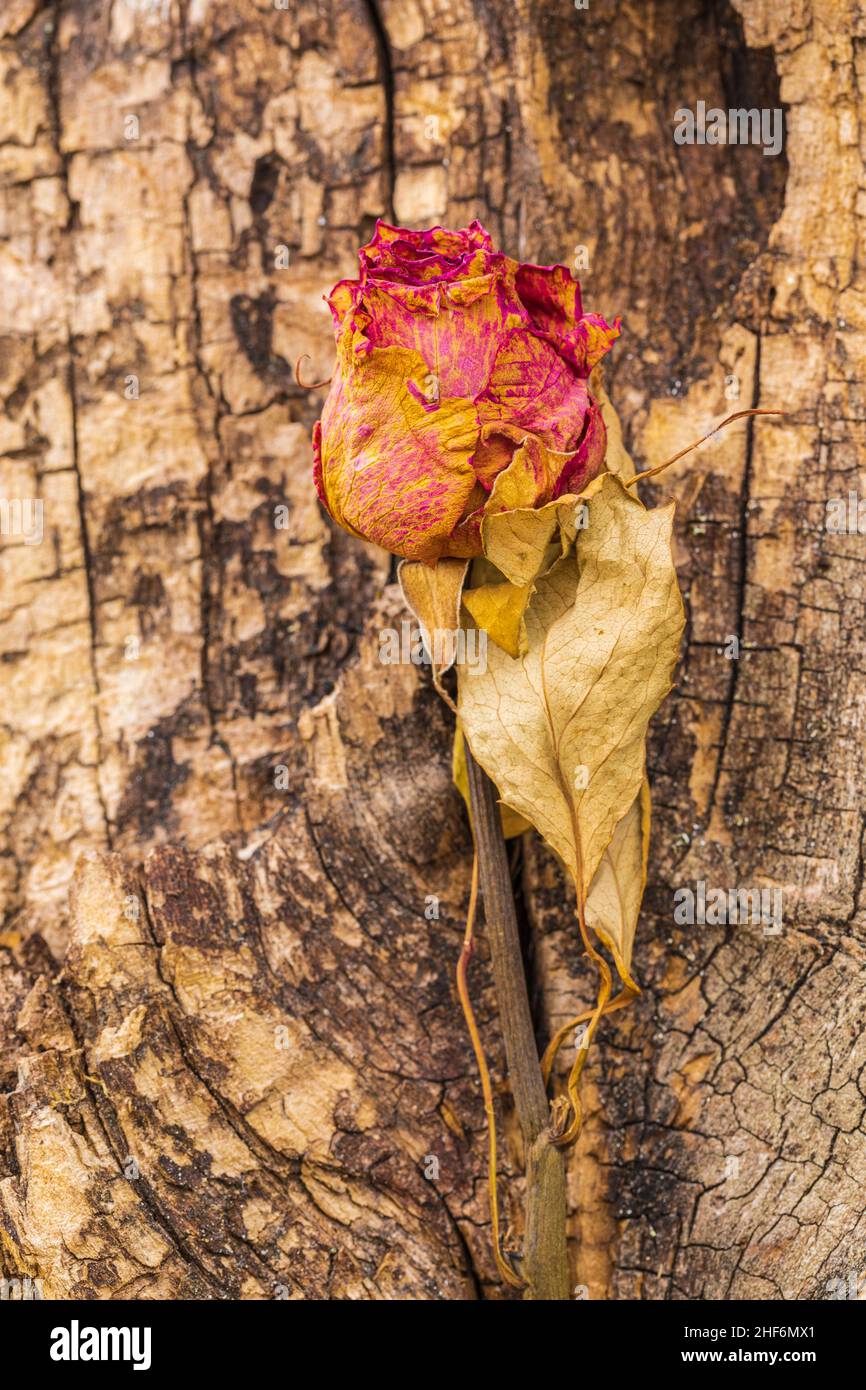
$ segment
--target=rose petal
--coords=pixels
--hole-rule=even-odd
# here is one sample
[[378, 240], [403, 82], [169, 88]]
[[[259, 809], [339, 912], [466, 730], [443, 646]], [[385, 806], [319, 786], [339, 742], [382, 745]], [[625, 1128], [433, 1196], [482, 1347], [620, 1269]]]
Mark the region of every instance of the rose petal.
[[354, 350], [400, 346], [421, 353], [437, 380], [440, 396], [473, 397], [486, 386], [503, 338], [521, 324], [519, 303], [500, 279], [504, 274], [504, 258], [499, 258], [499, 263], [490, 274], [491, 292], [472, 297], [464, 304], [450, 304], [437, 284], [413, 288], [393, 283], [368, 283], [359, 291], [354, 308], [343, 324], [343, 334], [351, 333]]
[[517, 291], [533, 322], [540, 331], [548, 333], [554, 337], [573, 328], [582, 315], [580, 284], [563, 265], [543, 266], [525, 263], [519, 266], [516, 277]]
[[571, 362], [580, 376], [587, 377], [601, 359], [606, 355], [613, 343], [621, 334], [621, 318], [616, 318], [611, 326], [598, 314], [587, 314], [579, 321], [575, 328], [559, 345], [562, 352]]
[[607, 433], [599, 404], [591, 398], [583, 435], [577, 449], [561, 472], [553, 496], [558, 497], [566, 493], [578, 493], [599, 473], [604, 463], [607, 444]]
[[327, 506], [337, 522], [396, 554], [433, 564], [445, 550], [449, 535], [462, 518], [477, 480], [469, 460], [478, 436], [477, 416], [471, 400], [441, 397], [438, 409], [431, 413], [409, 388], [409, 382], [422, 387], [427, 366], [419, 354], [396, 347], [376, 350], [358, 360], [353, 369], [336, 380], [323, 410], [321, 441], [321, 483]]
[[496, 479], [485, 509], [486, 514], [522, 507], [536, 507], [550, 500], [555, 482], [568, 456], [553, 454], [536, 436], [527, 436], [524, 442], [516, 451], [509, 465]]
[[533, 333], [518, 329], [510, 333], [497, 352], [487, 386], [477, 398], [479, 417], [483, 424], [491, 424], [495, 421], [510, 423], [538, 436], [551, 448], [563, 453], [571, 452], [579, 442], [590, 395], [586, 386], [547, 342]]
[[565, 266], [557, 265], [548, 267], [525, 264], [519, 267], [516, 276], [517, 291], [538, 332], [557, 349], [581, 377], [586, 377], [621, 333], [621, 320], [617, 318], [611, 326], [597, 314], [583, 315], [579, 284]]
[[587, 484], [603, 466], [606, 434], [599, 408], [584, 380], [620, 332], [620, 322], [583, 314], [579, 285], [566, 267], [522, 264], [495, 251], [490, 238], [478, 221], [461, 230], [402, 228], [380, 221], [369, 244], [359, 251], [359, 278], [340, 281], [327, 297], [337, 332], [338, 358], [334, 384], [313, 439], [315, 484], [324, 504], [339, 524], [397, 553], [432, 564], [440, 556], [472, 557], [481, 553], [481, 520], [504, 509], [534, 509]]
[[315, 487], [320, 500], [330, 515], [333, 515], [329, 506], [324, 486], [321, 448], [322, 430], [322, 425], [320, 420], [314, 424], [312, 435], [313, 463], [313, 478]]
[[477, 220], [461, 231], [450, 231], [439, 227], [418, 231], [392, 226], [379, 220], [373, 240], [359, 252], [362, 282], [368, 275], [413, 276], [414, 282], [451, 279], [470, 273], [468, 267], [478, 264], [478, 253], [492, 252], [492, 240]]

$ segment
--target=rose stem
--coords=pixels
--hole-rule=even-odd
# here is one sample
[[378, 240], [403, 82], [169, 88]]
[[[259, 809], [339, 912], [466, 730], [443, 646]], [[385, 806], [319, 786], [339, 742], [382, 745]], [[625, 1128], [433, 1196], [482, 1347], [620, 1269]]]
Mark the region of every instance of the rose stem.
[[467, 743], [466, 760], [480, 883], [500, 1021], [504, 1039], [509, 1079], [526, 1151], [526, 1214], [522, 1271], [529, 1285], [526, 1297], [537, 1300], [567, 1300], [569, 1296], [566, 1232], [565, 1154], [555, 1144], [550, 1125], [550, 1111], [535, 1040], [519, 938], [517, 921], [495, 787], [473, 758]]
[[514, 1288], [526, 1288], [524, 1281], [515, 1274], [503, 1256], [500, 1238], [497, 1175], [497, 1150], [495, 1112], [491, 1081], [470, 997], [467, 977], [474, 946], [474, 927], [478, 885], [478, 851], [474, 854], [470, 897], [463, 945], [458, 962], [456, 974], [457, 990], [475, 1055], [480, 1078], [488, 1131], [488, 1192], [495, 1263], [501, 1278]]

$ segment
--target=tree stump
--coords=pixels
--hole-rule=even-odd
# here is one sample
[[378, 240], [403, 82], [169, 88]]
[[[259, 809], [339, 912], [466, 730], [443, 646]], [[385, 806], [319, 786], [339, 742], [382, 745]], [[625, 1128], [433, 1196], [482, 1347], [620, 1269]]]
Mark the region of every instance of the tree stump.
[[[584, 1076], [586, 1124], [569, 1166], [572, 1281], [592, 1299], [824, 1298], [831, 1279], [861, 1270], [866, 1218], [862, 705], [866, 686], [863, 535], [827, 531], [826, 505], [862, 484], [866, 326], [862, 191], [866, 18], [854, 0], [593, 0], [585, 12], [552, 0], [479, 7], [464, 0], [127, 0], [6, 0], [0, 22], [1, 496], [42, 502], [41, 544], [4, 521], [0, 559], [3, 674], [0, 1001], [0, 1275], [40, 1277], [47, 1298], [519, 1298], [496, 1281], [486, 1220], [482, 1100], [452, 983], [472, 867], [468, 824], [450, 779], [451, 720], [422, 668], [380, 664], [378, 632], [407, 618], [387, 558], [329, 526], [312, 489], [310, 431], [324, 397], [294, 379], [330, 376], [333, 332], [322, 294], [350, 274], [378, 215], [416, 226], [481, 219], [502, 248], [524, 260], [578, 264], [587, 307], [625, 320], [606, 381], [638, 466], [661, 462], [738, 407], [782, 407], [786, 419], [742, 422], [643, 488], [646, 501], [678, 500], [677, 556], [690, 618], [677, 687], [654, 725], [649, 764], [655, 811], [648, 891], [634, 952], [640, 999], [603, 1023]], [[565, 886], [552, 860], [528, 837], [516, 846], [512, 868], [540, 1038], [592, 999]], [[756, 146], [677, 146], [673, 112], [695, 104], [786, 110], [785, 152], [770, 159]], [[731, 889], [773, 884], [784, 893], [783, 930], [675, 924], [674, 894], [699, 882]], [[522, 1161], [483, 944], [471, 984], [502, 1107], [505, 1217], [519, 1224]]]

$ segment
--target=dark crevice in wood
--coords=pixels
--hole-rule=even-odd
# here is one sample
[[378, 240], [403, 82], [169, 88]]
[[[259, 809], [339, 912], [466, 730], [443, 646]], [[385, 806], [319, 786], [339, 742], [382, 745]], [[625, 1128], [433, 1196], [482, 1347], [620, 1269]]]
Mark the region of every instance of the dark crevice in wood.
[[388, 219], [393, 223], [397, 220], [394, 203], [397, 168], [395, 144], [395, 75], [390, 40], [378, 0], [364, 0], [378, 51], [380, 72], [385, 108], [385, 115], [383, 133], [384, 153], [385, 189], [384, 204]]

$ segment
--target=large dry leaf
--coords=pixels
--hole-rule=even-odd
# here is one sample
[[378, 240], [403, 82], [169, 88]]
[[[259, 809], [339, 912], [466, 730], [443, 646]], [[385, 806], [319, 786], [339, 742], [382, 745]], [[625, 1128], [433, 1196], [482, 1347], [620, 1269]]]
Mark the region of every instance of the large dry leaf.
[[645, 777], [640, 792], [618, 825], [597, 869], [588, 892], [585, 913], [587, 923], [611, 951], [623, 982], [636, 993], [637, 987], [631, 976], [632, 949], [646, 880], [651, 810], [649, 786]]
[[490, 645], [486, 671], [459, 679], [459, 715], [473, 754], [497, 786], [504, 801], [536, 827], [586, 893], [617, 826], [638, 796], [644, 774], [646, 733], [649, 720], [669, 689], [683, 625], [683, 611], [670, 547], [673, 506], [647, 511], [613, 475], [605, 474], [588, 502], [588, 526], [577, 534], [576, 554], [566, 554], [539, 581], [526, 615], [528, 651], [516, 660]]
[[[402, 561], [398, 568], [398, 576], [405, 602], [419, 622], [424, 642], [431, 659], [434, 676], [438, 678], [453, 665], [456, 653], [456, 642], [436, 638], [436, 634], [456, 634], [460, 627], [461, 595], [468, 565], [466, 560], [446, 558], [438, 561], [433, 567], [414, 561]], [[444, 659], [437, 662], [436, 657], [444, 654]]]

